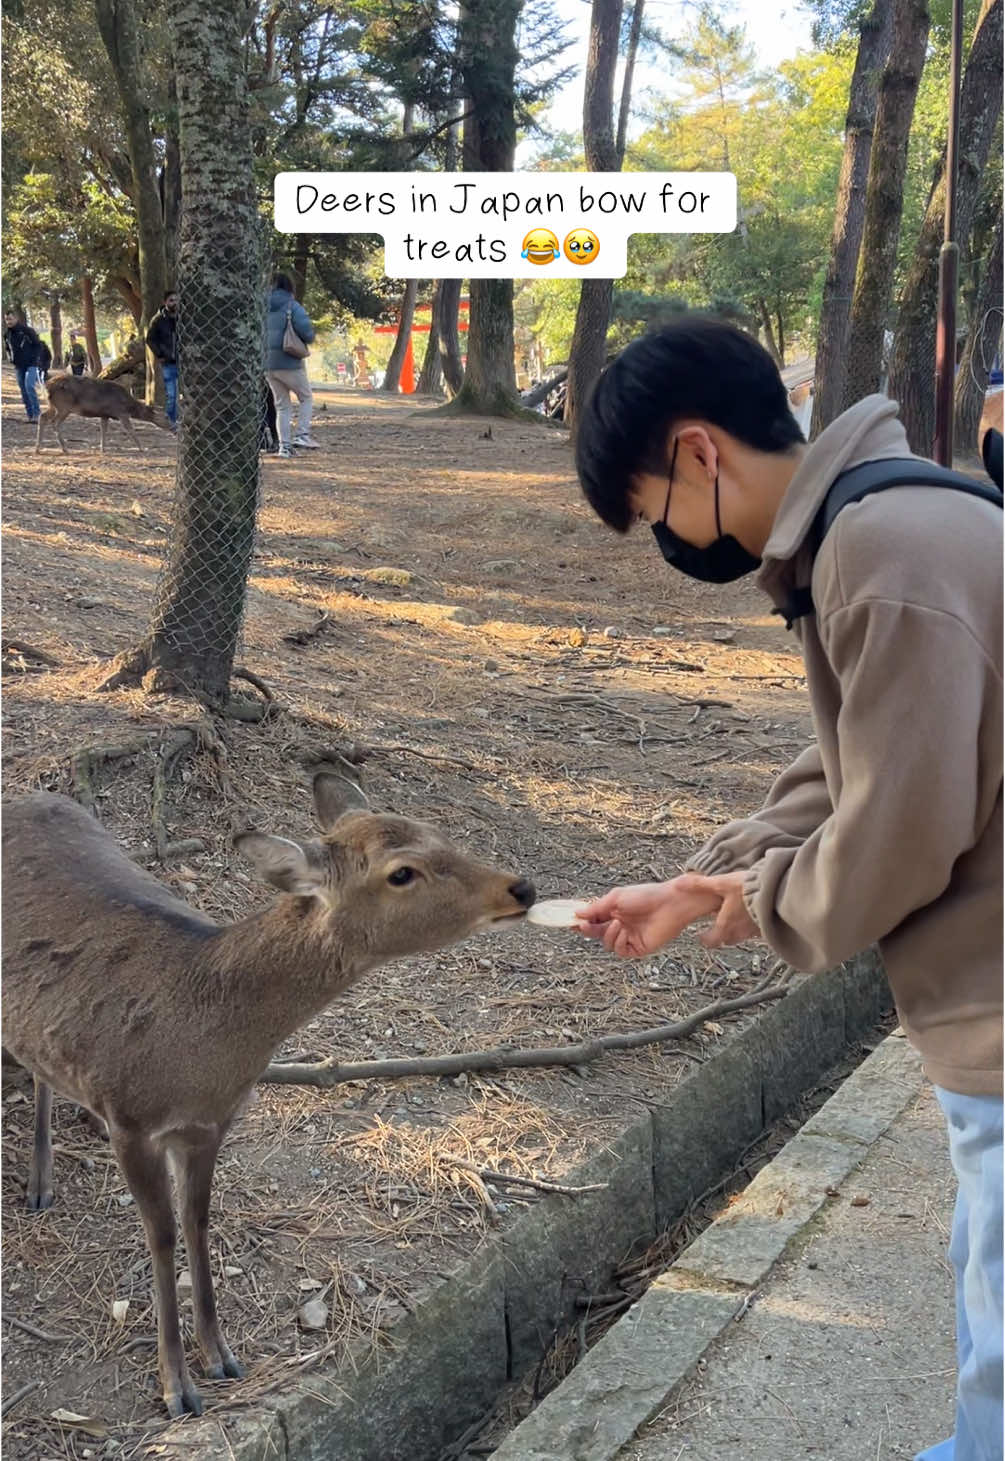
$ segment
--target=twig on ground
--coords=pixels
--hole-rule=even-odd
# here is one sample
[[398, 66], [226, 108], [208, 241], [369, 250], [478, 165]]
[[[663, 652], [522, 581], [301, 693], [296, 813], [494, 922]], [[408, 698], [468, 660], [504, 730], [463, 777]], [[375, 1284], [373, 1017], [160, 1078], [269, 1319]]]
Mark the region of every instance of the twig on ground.
[[4, 637], [0, 642], [0, 649], [4, 653], [16, 653], [49, 667], [57, 668], [61, 667], [61, 662], [44, 652], [23, 641]]
[[485, 1182], [501, 1182], [531, 1188], [542, 1192], [573, 1196], [606, 1189], [607, 1183], [592, 1184], [576, 1187], [559, 1184], [544, 1180], [513, 1174], [509, 1174], [483, 1167], [459, 1157], [445, 1153], [440, 1155], [440, 1159], [473, 1173]]
[[35, 1390], [41, 1387], [42, 1379], [34, 1379], [21, 1387], [11, 1395], [5, 1398], [0, 1406], [0, 1416], [5, 1415], [16, 1405]]
[[319, 617], [313, 625], [305, 629], [283, 636], [283, 642], [298, 646], [306, 645], [309, 641], [320, 633], [326, 625], [331, 622], [331, 616], [323, 610]]
[[44, 1342], [50, 1343], [67, 1342], [71, 1336], [60, 1334], [51, 1334], [26, 1321], [9, 1314], [4, 1316], [7, 1322], [26, 1333]]
[[311, 1085], [330, 1087], [344, 1082], [419, 1075], [451, 1075], [472, 1071], [494, 1071], [513, 1068], [535, 1068], [584, 1064], [611, 1050], [625, 1050], [687, 1036], [707, 1020], [787, 995], [788, 985], [751, 992], [733, 999], [716, 1001], [677, 1023], [623, 1035], [610, 1035], [577, 1044], [561, 1047], [525, 1050], [489, 1050], [427, 1058], [395, 1059], [339, 1064], [332, 1058], [310, 1064], [284, 1062], [269, 1064], [258, 1083]]

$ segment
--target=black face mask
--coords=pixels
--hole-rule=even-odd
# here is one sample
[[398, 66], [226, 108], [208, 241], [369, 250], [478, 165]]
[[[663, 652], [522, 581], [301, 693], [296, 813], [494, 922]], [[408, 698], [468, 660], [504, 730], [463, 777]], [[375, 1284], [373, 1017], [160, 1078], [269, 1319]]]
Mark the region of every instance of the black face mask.
[[674, 568], [695, 579], [706, 582], [723, 583], [733, 581], [757, 569], [762, 560], [749, 553], [734, 536], [722, 534], [719, 510], [719, 482], [717, 473], [715, 483], [715, 508], [716, 526], [719, 536], [708, 546], [700, 548], [686, 541], [669, 528], [666, 523], [678, 444], [675, 440], [669, 471], [668, 490], [663, 520], [652, 525], [652, 530], [664, 559]]

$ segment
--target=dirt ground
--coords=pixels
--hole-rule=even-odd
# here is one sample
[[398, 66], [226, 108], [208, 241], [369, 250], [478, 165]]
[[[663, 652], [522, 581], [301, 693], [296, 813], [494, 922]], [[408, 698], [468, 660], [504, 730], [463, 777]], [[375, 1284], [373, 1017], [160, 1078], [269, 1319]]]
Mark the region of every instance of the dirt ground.
[[[353, 741], [374, 748], [364, 774], [375, 805], [443, 823], [457, 841], [534, 880], [541, 896], [594, 896], [615, 883], [670, 876], [722, 821], [754, 809], [776, 773], [807, 741], [809, 722], [797, 646], [752, 587], [694, 585], [668, 570], [645, 531], [621, 540], [596, 522], [578, 494], [566, 433], [541, 425], [444, 419], [408, 401], [346, 391], [318, 393], [317, 453], [263, 459], [260, 527], [240, 662], [271, 685], [280, 710], [260, 725], [220, 724], [232, 798], [208, 754], [183, 755], [167, 788], [170, 837], [201, 839], [208, 851], [154, 862], [150, 794], [160, 732], [195, 717], [182, 698], [94, 692], [94, 664], [137, 641], [146, 626], [171, 519], [175, 443], [142, 424], [143, 458], [111, 426], [109, 455], [98, 457], [96, 423], [68, 422], [69, 457], [50, 447], [37, 459], [11, 372], [3, 370], [5, 796], [40, 787], [69, 792], [75, 752], [150, 735], [149, 746], [96, 772], [97, 808], [104, 824], [194, 906], [225, 920], [265, 905], [269, 896], [228, 844], [234, 802], [278, 833], [311, 834], [309, 780], [297, 761], [305, 747]], [[360, 1083], [325, 1091], [265, 1085], [225, 1145], [215, 1181], [211, 1240], [224, 1333], [250, 1370], [243, 1386], [197, 1380], [208, 1408], [222, 1410], [385, 1331], [424, 1290], [534, 1194], [500, 1187], [493, 1214], [480, 1183], [448, 1158], [555, 1180], [673, 1087], [747, 1010], [675, 1043], [605, 1057], [587, 1067]], [[65, 1101], [55, 1106], [57, 1204], [37, 1217], [22, 1207], [32, 1121], [30, 1095], [15, 1087], [3, 1100], [4, 1388], [7, 1398], [37, 1381], [4, 1418], [3, 1443], [9, 1459], [141, 1455], [165, 1424], [153, 1371], [151, 1273], [136, 1212], [109, 1150]], [[663, 1024], [759, 983], [770, 961], [751, 947], [715, 957], [685, 937], [668, 956], [620, 963], [573, 935], [521, 926], [371, 973], [285, 1048], [348, 1060], [554, 1044]], [[303, 1332], [297, 1306], [320, 1292], [330, 1309], [326, 1333]], [[331, 619], [300, 647], [283, 638], [315, 625], [320, 611]], [[10, 648], [11, 641], [50, 655], [56, 668]], [[56, 1422], [58, 1408], [91, 1422]]]

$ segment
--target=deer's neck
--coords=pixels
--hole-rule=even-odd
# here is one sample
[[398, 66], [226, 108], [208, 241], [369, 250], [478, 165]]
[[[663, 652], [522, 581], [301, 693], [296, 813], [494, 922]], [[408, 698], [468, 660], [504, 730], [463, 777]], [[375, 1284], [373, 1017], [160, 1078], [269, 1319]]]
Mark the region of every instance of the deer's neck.
[[248, 1050], [260, 1048], [265, 1058], [294, 1031], [326, 1007], [336, 995], [373, 964], [363, 951], [353, 949], [343, 929], [313, 900], [284, 896], [268, 910], [221, 929], [211, 939], [200, 962], [206, 997], [224, 1005], [232, 1033], [240, 1032]]

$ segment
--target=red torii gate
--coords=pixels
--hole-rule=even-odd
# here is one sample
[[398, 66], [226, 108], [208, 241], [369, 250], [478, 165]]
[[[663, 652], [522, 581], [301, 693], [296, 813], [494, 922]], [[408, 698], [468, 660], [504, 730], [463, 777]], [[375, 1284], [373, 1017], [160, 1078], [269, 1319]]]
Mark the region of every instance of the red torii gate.
[[[413, 323], [407, 343], [400, 379], [400, 389], [402, 393], [414, 393], [416, 383], [412, 336], [416, 333], [429, 333], [431, 325], [427, 322]], [[459, 302], [458, 330], [463, 333], [469, 330], [469, 297], [462, 297]], [[373, 326], [374, 333], [398, 334], [398, 319], [394, 317], [389, 324]], [[431, 313], [432, 304], [416, 305], [416, 313]]]

